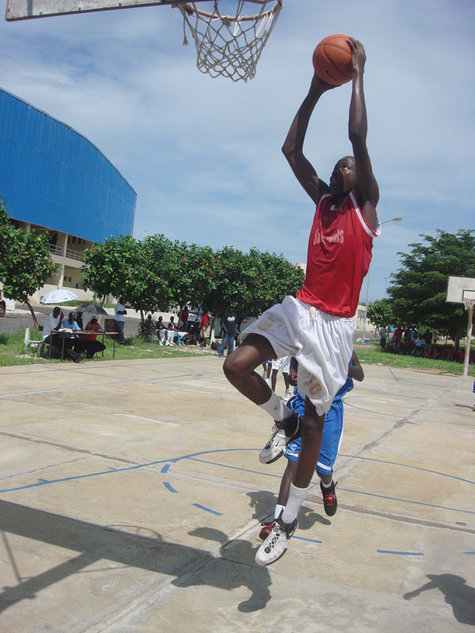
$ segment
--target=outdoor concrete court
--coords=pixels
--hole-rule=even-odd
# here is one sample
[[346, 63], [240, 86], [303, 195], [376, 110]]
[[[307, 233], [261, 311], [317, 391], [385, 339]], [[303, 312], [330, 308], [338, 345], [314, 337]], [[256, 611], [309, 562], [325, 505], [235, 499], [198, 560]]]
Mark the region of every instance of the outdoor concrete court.
[[167, 631], [218, 632], [276, 631], [281, 632], [350, 631], [439, 633], [475, 630], [475, 527], [473, 433], [475, 421], [473, 379], [379, 366], [365, 367], [367, 379], [346, 397], [345, 434], [337, 467], [339, 510], [331, 521], [325, 516], [317, 486], [302, 507], [300, 526], [285, 556], [269, 569], [254, 564], [259, 522], [271, 514], [285, 460], [266, 467], [258, 462], [258, 452], [270, 432], [271, 420], [226, 384], [218, 357], [199, 355], [192, 358], [134, 361], [45, 364], [0, 368], [0, 416], [2, 441], [0, 513], [1, 534], [0, 629], [3, 633], [159, 633]]

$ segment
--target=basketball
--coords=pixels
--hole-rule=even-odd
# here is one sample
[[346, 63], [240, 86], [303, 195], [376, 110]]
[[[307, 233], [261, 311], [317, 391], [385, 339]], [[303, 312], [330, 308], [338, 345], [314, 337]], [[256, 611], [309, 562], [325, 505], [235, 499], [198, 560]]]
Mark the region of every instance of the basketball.
[[352, 56], [352, 52], [348, 42], [348, 36], [341, 34], [335, 34], [326, 37], [320, 41], [313, 53], [313, 66], [318, 77], [330, 85], [337, 86], [344, 84], [352, 79], [351, 62]]

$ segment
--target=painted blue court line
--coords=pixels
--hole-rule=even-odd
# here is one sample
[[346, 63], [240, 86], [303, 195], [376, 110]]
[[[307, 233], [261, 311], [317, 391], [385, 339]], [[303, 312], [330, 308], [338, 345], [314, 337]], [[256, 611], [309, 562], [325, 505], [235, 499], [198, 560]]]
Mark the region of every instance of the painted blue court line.
[[378, 553], [395, 555], [416, 556], [424, 556], [424, 554], [420, 552], [410, 552], [398, 551], [384, 550], [378, 549], [376, 550]]
[[[339, 456], [348, 458], [387, 464], [390, 465], [418, 470], [468, 483], [468, 484], [475, 485], [475, 481], [420, 466], [411, 465], [392, 461], [349, 454], [340, 453]], [[206, 454], [204, 453], [198, 453], [200, 454], [191, 455], [187, 457], [183, 457], [178, 459], [192, 459], [192, 460], [222, 467], [260, 475], [265, 474], [265, 476], [277, 478], [281, 479], [281, 475], [276, 475], [255, 470], [244, 469], [240, 467], [210, 461], [198, 458], [199, 455]], [[216, 453], [225, 452], [220, 450], [215, 450]], [[257, 450], [255, 449], [242, 449], [245, 450]], [[208, 451], [205, 453], [210, 453], [214, 451]]]
[[294, 535], [292, 538], [298, 540], [305, 541], [313, 543], [321, 544], [323, 542], [320, 540], [312, 539]]
[[[169, 458], [121, 468], [115, 468], [97, 472], [55, 479], [56, 480], [40, 480], [35, 483], [7, 489], [0, 490], [0, 494], [3, 493], [24, 490], [52, 484], [63, 483], [71, 481], [130, 471], [157, 465], [163, 464], [163, 469], [167, 472], [171, 464], [187, 459], [190, 459], [226, 468], [269, 477], [269, 476], [280, 479], [280, 475], [274, 475], [270, 473], [264, 473], [261, 471], [245, 469], [240, 467], [208, 461], [198, 457], [211, 454], [249, 451], [256, 452], [257, 449], [214, 449], [212, 450], [202, 451], [174, 458]], [[457, 512], [471, 514], [475, 514], [475, 511], [466, 510], [387, 496], [355, 490], [341, 488], [342, 491], [346, 491], [355, 494], [368, 496], [428, 507], [442, 509]], [[372, 458], [350, 455], [342, 455], [351, 458], [384, 463], [399, 466], [421, 470], [435, 474], [460, 480], [467, 483], [474, 484], [475, 482], [426, 468]]]
[[466, 551], [468, 552], [464, 552], [464, 554], [469, 555], [475, 555], [475, 551]]
[[[417, 505], [447, 510], [451, 511], [471, 514], [475, 514], [475, 511], [465, 510], [456, 508], [410, 500], [361, 491], [349, 489], [339, 486], [339, 490], [361, 495], [368, 496]], [[281, 475], [277, 475], [270, 473], [264, 473], [261, 471], [256, 471], [217, 462], [213, 462], [195, 457], [191, 457], [192, 460], [211, 465], [234, 470], [238, 470], [249, 473], [263, 475], [263, 476], [281, 479]], [[439, 473], [436, 471], [432, 471], [418, 467], [412, 467], [423, 470], [427, 470], [436, 474], [444, 475], [444, 473]], [[467, 483], [475, 483], [468, 480], [463, 479], [461, 480]], [[462, 479], [449, 475], [445, 475], [457, 479]], [[375, 460], [371, 459], [371, 461], [385, 461], [383, 460]], [[350, 455], [345, 455], [348, 457], [357, 457]], [[395, 465], [405, 466], [404, 464], [397, 464]], [[393, 464], [393, 462], [384, 462], [386, 463]], [[311, 484], [316, 484], [313, 480]]]
[[218, 516], [222, 516], [222, 513], [219, 512], [206, 507], [202, 505], [197, 503], [193, 503], [192, 505], [207, 512], [214, 514]]
[[38, 481], [37, 483], [20, 486], [12, 488], [0, 489], [0, 494], [3, 493], [24, 490], [52, 484], [61, 483], [94, 477], [130, 471], [158, 465], [168, 462], [178, 462], [184, 459], [188, 459], [200, 455], [219, 452], [256, 451], [256, 449], [220, 449], [219, 451], [213, 450], [203, 451], [175, 458], [168, 458], [121, 468], [109, 468], [104, 471], [100, 471], [86, 474], [67, 477], [50, 480]]
[[425, 507], [429, 507], [457, 512], [471, 514], [475, 514], [475, 511], [461, 509], [439, 505], [416, 501], [400, 498], [393, 497], [371, 493], [339, 487], [339, 490], [356, 494], [394, 501], [416, 505]]
[[168, 482], [163, 482], [164, 487], [168, 489], [169, 491], [173, 493], [177, 493], [177, 490], [173, 488], [173, 486]]
[[[231, 465], [218, 462], [211, 461], [204, 459], [200, 459], [196, 457], [190, 457], [189, 459], [197, 462], [232, 470], [235, 470], [252, 474], [261, 475], [278, 479], [281, 480], [281, 474], [278, 475], [270, 473], [264, 473], [260, 470], [253, 470]], [[255, 448], [256, 452], [261, 449], [256, 449]]]
[[365, 461], [372, 461], [378, 463], [383, 463], [395, 466], [419, 470], [433, 474], [446, 477], [474, 485], [475, 485], [475, 481], [431, 469], [425, 467], [407, 464], [380, 459], [376, 458], [366, 457], [356, 455], [346, 454], [340, 453], [340, 456]]
[[165, 473], [168, 472], [169, 468], [170, 468], [170, 464], [165, 464], [161, 470], [161, 473]]
[[394, 379], [395, 381], [399, 382], [399, 379], [398, 378], [392, 370], [391, 368], [388, 368], [390, 373]]

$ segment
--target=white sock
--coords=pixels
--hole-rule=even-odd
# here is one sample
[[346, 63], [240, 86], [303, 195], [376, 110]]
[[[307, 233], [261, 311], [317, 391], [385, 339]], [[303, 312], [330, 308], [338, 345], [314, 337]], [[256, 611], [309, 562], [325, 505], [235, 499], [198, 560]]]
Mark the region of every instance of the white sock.
[[272, 392], [271, 396], [268, 401], [260, 405], [259, 406], [270, 415], [273, 419], [277, 421], [281, 421], [288, 417], [292, 416], [292, 411], [286, 406], [284, 404], [282, 400], [276, 393]]
[[295, 486], [291, 483], [290, 486], [289, 496], [288, 500], [281, 517], [282, 521], [287, 524], [291, 524], [297, 518], [299, 510], [305, 498], [307, 492], [310, 486], [303, 488], [299, 488]]
[[276, 504], [274, 512], [274, 520], [278, 518], [283, 510], [285, 509], [285, 506], [278, 504]]
[[323, 488], [328, 488], [326, 489], [330, 488], [333, 482], [333, 478], [330, 482], [331, 483], [325, 484], [321, 479], [321, 483]]

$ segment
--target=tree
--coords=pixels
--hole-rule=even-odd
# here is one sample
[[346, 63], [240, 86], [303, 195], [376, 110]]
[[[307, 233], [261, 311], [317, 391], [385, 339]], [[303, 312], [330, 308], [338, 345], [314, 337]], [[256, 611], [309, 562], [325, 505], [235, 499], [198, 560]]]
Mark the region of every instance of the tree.
[[5, 296], [27, 305], [30, 311], [36, 329], [38, 329], [38, 323], [35, 312], [29, 298], [42, 287], [54, 274], [59, 267], [51, 260], [49, 248], [49, 235], [46, 231], [40, 233], [33, 231], [29, 232], [17, 227], [9, 220], [8, 211], [2, 199], [0, 199], [0, 251], [2, 255], [0, 259], [0, 279], [3, 283], [3, 289]]
[[367, 316], [370, 322], [371, 322], [378, 327], [384, 327], [395, 324], [395, 319], [392, 307], [392, 301], [386, 298], [374, 301], [368, 308]]
[[175, 304], [182, 306], [189, 302], [192, 306], [198, 306], [203, 302], [210, 310], [209, 299], [215, 289], [218, 277], [218, 269], [216, 256], [211, 247], [207, 246], [202, 247], [195, 244], [189, 245], [183, 242], [175, 242], [172, 249], [173, 257], [170, 261], [171, 266], [165, 267], [165, 271], [173, 288], [173, 297]]
[[145, 312], [154, 312], [158, 310], [165, 310], [167, 306], [175, 301], [174, 280], [172, 274], [176, 260], [175, 244], [163, 235], [159, 234], [147, 238], [142, 242], [135, 242], [135, 260], [130, 266], [123, 295], [134, 309], [140, 311], [142, 321], [143, 323]]
[[207, 300], [210, 308], [215, 314], [223, 315], [232, 303], [237, 316], [241, 319], [247, 316], [257, 314], [274, 304], [281, 301], [287, 294], [294, 294], [303, 284], [303, 270], [295, 267], [282, 256], [265, 252], [261, 252], [254, 248], [247, 254], [230, 247], [226, 247], [216, 253], [216, 277], [214, 290]]
[[216, 260], [212, 249], [170, 240], [162, 234], [157, 234], [138, 241], [129, 236], [108, 239], [103, 243], [96, 244], [84, 253], [82, 270], [83, 274], [83, 287], [92, 289], [97, 297], [111, 294], [116, 297], [123, 296], [133, 309], [140, 311], [143, 322], [145, 312], [164, 311], [170, 305], [183, 305], [188, 302], [197, 305], [212, 291]]
[[303, 271], [289, 263], [284, 257], [252, 249], [248, 255], [229, 246], [216, 253], [209, 247], [169, 240], [162, 234], [147, 237], [142, 243], [130, 237], [110, 238], [101, 244], [96, 244], [84, 253], [82, 271], [84, 288], [93, 290], [96, 296], [111, 294], [117, 297], [123, 296], [133, 308], [140, 311], [143, 321], [145, 312], [164, 311], [168, 305], [183, 305], [189, 302], [194, 308], [202, 303], [216, 315], [223, 315], [232, 303], [239, 318], [257, 313], [280, 301], [288, 294], [293, 294], [301, 287], [303, 280]]
[[81, 270], [83, 277], [82, 287], [86, 290], [92, 289], [95, 297], [104, 297], [109, 294], [116, 297], [127, 296], [127, 290], [133, 287], [134, 266], [139, 256], [139, 251], [136, 241], [130, 236], [121, 236], [106, 239], [104, 243], [95, 243], [93, 247], [84, 251], [83, 256], [83, 263]]
[[466, 316], [463, 305], [446, 303], [448, 276], [458, 276], [475, 277], [475, 235], [473, 230], [458, 229], [457, 233], [453, 234], [438, 229], [436, 236], [422, 234], [425, 243], [410, 243], [411, 253], [399, 253], [403, 265], [392, 277], [392, 284], [388, 289], [396, 319], [403, 325], [422, 324], [450, 336], [458, 343], [458, 339], [463, 336], [466, 326]]

